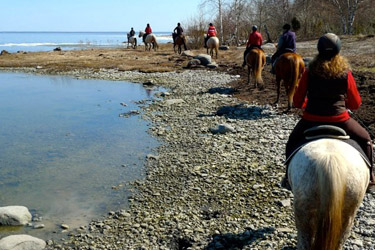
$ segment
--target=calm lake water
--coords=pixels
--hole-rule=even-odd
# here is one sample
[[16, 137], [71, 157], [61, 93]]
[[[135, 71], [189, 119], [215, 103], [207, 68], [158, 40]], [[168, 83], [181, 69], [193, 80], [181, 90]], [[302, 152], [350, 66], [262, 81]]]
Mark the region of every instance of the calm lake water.
[[[21, 205], [28, 207], [32, 213], [43, 217], [42, 223], [46, 225], [45, 229], [11, 228], [0, 228], [0, 236], [8, 234], [10, 229], [20, 233], [25, 232], [32, 235], [46, 237], [54, 230], [60, 231], [57, 225], [65, 223], [73, 227], [85, 225], [93, 218], [99, 218], [108, 211], [126, 207], [129, 181], [142, 177], [145, 158], [159, 143], [146, 132], [149, 124], [138, 115], [126, 118], [119, 115], [133, 110], [141, 110], [134, 101], [150, 99], [149, 94], [141, 85], [126, 82], [93, 80], [78, 80], [69, 77], [55, 76], [41, 76], [13, 73], [0, 73], [0, 206]], [[119, 189], [111, 188], [123, 184]], [[127, 106], [119, 105], [126, 102]]]
[[[35, 52], [38, 51], [51, 51], [57, 47], [61, 47], [61, 49], [66, 50], [86, 49], [95, 48], [119, 48], [127, 46], [122, 42], [127, 41], [127, 35], [128, 31], [123, 32], [0, 32], [0, 51], [5, 50], [12, 53], [19, 51]], [[172, 42], [171, 32], [154, 32], [157, 38], [159, 43], [165, 43]], [[142, 44], [142, 39], [137, 37], [138, 44]], [[138, 36], [138, 31], [135, 32]]]

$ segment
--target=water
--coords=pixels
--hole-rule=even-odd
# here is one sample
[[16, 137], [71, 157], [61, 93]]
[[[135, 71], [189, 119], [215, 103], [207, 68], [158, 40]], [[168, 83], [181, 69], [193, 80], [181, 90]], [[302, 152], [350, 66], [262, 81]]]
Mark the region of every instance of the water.
[[[127, 32], [0, 32], [0, 50], [6, 50], [12, 53], [19, 51], [33, 52], [42, 51], [51, 51], [57, 47], [61, 47], [64, 50], [90, 49], [91, 48], [119, 48], [125, 46], [124, 41], [127, 41]], [[155, 32], [159, 43], [166, 43], [172, 41], [171, 32]], [[141, 38], [137, 38], [139, 45], [142, 41]], [[137, 36], [138, 32], [136, 32]]]
[[[148, 93], [141, 85], [124, 82], [93, 80], [77, 80], [69, 77], [53, 76], [38, 76], [26, 74], [0, 73], [0, 206], [21, 205], [28, 207], [34, 216], [38, 215], [43, 217], [42, 223], [46, 225], [45, 229], [38, 229], [0, 227], [0, 237], [13, 231], [44, 237], [50, 237], [49, 233], [55, 230], [59, 231], [58, 224], [65, 223], [74, 228], [86, 224], [91, 220], [102, 216], [108, 211], [126, 207], [128, 194], [128, 182], [142, 176], [145, 158], [159, 143], [147, 133], [148, 123], [137, 115], [126, 118], [119, 115], [133, 110], [141, 110], [134, 101], [148, 99]], [[119, 105], [126, 102], [127, 106]]]

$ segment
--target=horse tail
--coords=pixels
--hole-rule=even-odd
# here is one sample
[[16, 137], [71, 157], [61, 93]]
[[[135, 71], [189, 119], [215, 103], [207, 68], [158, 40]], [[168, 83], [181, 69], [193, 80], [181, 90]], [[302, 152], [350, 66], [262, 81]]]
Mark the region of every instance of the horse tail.
[[158, 43], [157, 42], [156, 37], [153, 37], [154, 50], [156, 51], [159, 47]]
[[293, 97], [295, 92], [298, 85], [299, 78], [300, 74], [300, 61], [298, 57], [294, 57], [289, 59], [291, 73], [290, 78], [290, 86], [288, 86], [288, 92], [287, 90], [288, 96], [288, 109], [292, 107], [293, 101]]
[[344, 205], [346, 186], [345, 180], [340, 176], [340, 160], [338, 156], [339, 155], [331, 154], [321, 161], [322, 168], [317, 168], [318, 183], [320, 200], [320, 207], [318, 213], [317, 224], [315, 230], [315, 239], [311, 249], [316, 250], [326, 250], [339, 249], [341, 239], [343, 232], [343, 220], [342, 218]]
[[262, 53], [259, 49], [255, 60], [257, 61], [255, 63], [256, 67], [255, 74], [256, 82], [260, 84], [264, 83], [263, 82], [261, 73], [262, 71], [262, 62], [263, 64], [262, 57]]

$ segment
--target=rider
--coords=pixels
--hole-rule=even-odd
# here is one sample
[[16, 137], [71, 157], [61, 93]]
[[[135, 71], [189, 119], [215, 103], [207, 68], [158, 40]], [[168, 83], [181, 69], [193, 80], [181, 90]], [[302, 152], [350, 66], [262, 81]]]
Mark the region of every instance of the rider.
[[151, 30], [150, 24], [147, 24], [146, 28], [145, 29], [145, 34], [143, 36], [143, 41], [145, 44], [145, 39], [147, 36], [148, 35], [152, 33], [152, 28]]
[[135, 32], [133, 28], [134, 27], [132, 27], [129, 33], [130, 34], [130, 38], [131, 37], [135, 36]]
[[283, 34], [280, 36], [277, 47], [277, 51], [273, 55], [271, 58], [272, 66], [271, 73], [275, 74], [274, 73], [274, 67], [275, 63], [280, 56], [284, 53], [289, 52], [296, 52], [296, 37], [295, 33], [290, 30], [292, 25], [288, 24], [284, 24], [283, 29]]
[[[320, 38], [317, 46], [319, 53], [309, 65], [308, 69], [304, 73], [300, 81], [293, 99], [295, 107], [303, 109], [303, 114], [302, 118], [297, 124], [292, 132], [286, 145], [286, 155], [287, 159], [301, 143], [305, 130], [318, 125], [333, 125], [344, 129], [349, 136], [358, 143], [367, 156], [370, 161], [370, 182], [368, 190], [374, 189], [375, 181], [373, 171], [373, 149], [370, 135], [358, 122], [350, 117], [347, 109], [358, 109], [361, 104], [361, 98], [358, 91], [349, 65], [346, 59], [339, 54], [341, 46], [341, 41], [334, 33], [327, 33]], [[287, 177], [283, 178], [282, 187], [287, 187]]]
[[183, 29], [180, 24], [181, 23], [178, 23], [176, 28], [174, 30], [172, 34], [174, 43], [175, 43], [175, 39], [179, 36], [181, 36], [184, 46], [184, 49], [187, 50], [187, 49], [184, 36], [183, 35]]
[[246, 45], [246, 49], [244, 52], [244, 61], [242, 66], [244, 67], [246, 64], [246, 56], [250, 50], [254, 48], [258, 48], [261, 49], [262, 41], [262, 35], [257, 30], [257, 26], [255, 25], [253, 26], [252, 27], [252, 31], [249, 35], [248, 41]]
[[209, 22], [209, 26], [206, 37], [205, 36], [204, 47], [207, 48], [207, 40], [211, 37], [217, 36], [216, 35], [216, 29], [211, 22], [210, 24]]

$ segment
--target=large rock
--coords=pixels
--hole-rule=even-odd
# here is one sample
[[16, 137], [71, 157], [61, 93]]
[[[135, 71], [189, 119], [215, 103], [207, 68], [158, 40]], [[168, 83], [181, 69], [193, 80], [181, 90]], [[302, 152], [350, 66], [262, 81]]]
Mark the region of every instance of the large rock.
[[201, 64], [201, 61], [197, 59], [193, 59], [189, 61], [187, 65], [187, 68], [191, 68], [195, 66], [197, 66]]
[[276, 48], [275, 44], [271, 43], [265, 43], [267, 44], [263, 44], [262, 47], [264, 49], [276, 49]]
[[27, 208], [23, 206], [9, 206], [5, 207], [0, 207], [0, 225], [10, 225], [14, 226], [21, 225], [25, 225], [29, 222], [31, 221], [32, 216]]
[[191, 50], [187, 50], [182, 52], [182, 56], [193, 57], [195, 56], [193, 52]]
[[13, 235], [1, 239], [0, 242], [0, 250], [41, 250], [45, 248], [46, 247], [46, 243], [45, 241], [38, 238], [27, 235]]
[[225, 45], [223, 45], [219, 47], [219, 50], [229, 50], [229, 46]]
[[196, 59], [200, 60], [201, 64], [205, 66], [209, 64], [211, 64], [212, 60], [210, 55], [202, 54], [200, 54], [194, 57], [194, 59]]

